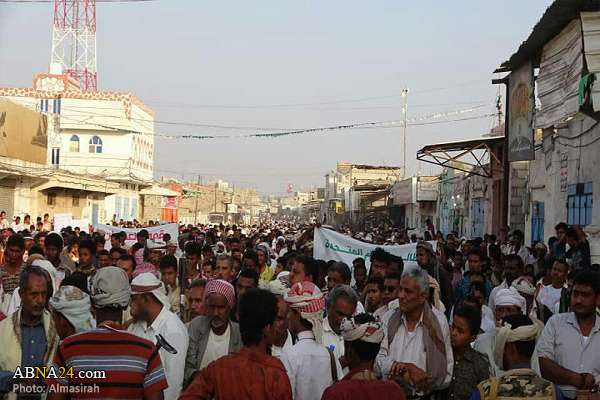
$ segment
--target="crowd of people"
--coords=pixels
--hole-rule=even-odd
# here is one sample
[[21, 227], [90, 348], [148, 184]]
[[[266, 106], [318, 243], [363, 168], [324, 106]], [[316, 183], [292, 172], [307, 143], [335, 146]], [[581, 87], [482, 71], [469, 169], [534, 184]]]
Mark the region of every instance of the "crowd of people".
[[[5, 216], [0, 214], [4, 263], [0, 271], [0, 394], [8, 398], [31, 397], [30, 387], [43, 387], [48, 398], [255, 399], [494, 399], [499, 398], [590, 399], [596, 396], [600, 379], [600, 283], [597, 264], [591, 264], [589, 243], [580, 227], [557, 224], [555, 238], [527, 249], [520, 230], [501, 229], [499, 239], [492, 235], [467, 240], [453, 233], [444, 236], [429, 226], [421, 235], [398, 231], [343, 232], [378, 245], [366, 258], [356, 258], [352, 264], [312, 258], [314, 225], [269, 221], [253, 226], [180, 226], [178, 237], [151, 238], [142, 225], [133, 244], [122, 231], [109, 234], [67, 229], [54, 233], [46, 216], [33, 226], [4, 226]], [[72, 372], [48, 377], [25, 377], [18, 372], [24, 367], [45, 367]], [[417, 263], [395, 256], [393, 245], [413, 243]]]

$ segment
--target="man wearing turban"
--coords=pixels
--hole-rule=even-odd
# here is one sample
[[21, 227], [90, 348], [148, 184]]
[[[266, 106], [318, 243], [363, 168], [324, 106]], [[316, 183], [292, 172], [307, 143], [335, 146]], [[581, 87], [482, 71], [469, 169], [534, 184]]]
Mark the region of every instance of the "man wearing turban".
[[296, 344], [282, 352], [280, 359], [287, 370], [295, 400], [301, 400], [320, 399], [325, 389], [340, 378], [342, 368], [330, 349], [322, 345], [323, 327], [323, 311], [325, 303], [323, 295], [318, 287], [313, 282], [298, 282], [284, 293], [284, 300], [288, 303], [290, 308], [288, 316], [289, 322], [289, 328], [292, 334], [297, 334], [298, 340]]
[[242, 345], [240, 336], [239, 325], [229, 319], [230, 314], [235, 305], [236, 301], [234, 288], [230, 283], [223, 280], [209, 280], [205, 287], [204, 302], [207, 313], [207, 316], [199, 316], [193, 319], [188, 326], [189, 342], [185, 364], [184, 381], [186, 386], [192, 381], [194, 377], [211, 362], [230, 353], [238, 351]]
[[344, 340], [345, 356], [350, 372], [339, 382], [327, 388], [322, 396], [322, 400], [347, 400], [362, 399], [371, 400], [387, 398], [402, 400], [406, 399], [405, 393], [397, 383], [379, 381], [374, 371], [374, 363], [384, 336], [383, 327], [379, 318], [367, 313], [363, 313], [352, 317], [344, 318], [340, 324], [341, 334]]
[[563, 399], [562, 393], [558, 387], [548, 380], [541, 378], [539, 373], [532, 369], [531, 362], [539, 332], [537, 325], [527, 316], [523, 314], [506, 316], [498, 330], [494, 353], [495, 361], [506, 373], [498, 378], [491, 378], [481, 383], [469, 400], [476, 400], [496, 398], [509, 399], [517, 399], [534, 398], [543, 400]]
[[[510, 316], [517, 315], [526, 315], [527, 311], [527, 306], [525, 298], [518, 292], [516, 288], [511, 286], [511, 287], [500, 289], [494, 293], [494, 298], [496, 322], [497, 327], [502, 326], [504, 320]], [[498, 327], [495, 331], [479, 335], [473, 346], [474, 349], [487, 356], [493, 375], [498, 376], [503, 374], [502, 364], [497, 364], [494, 355], [494, 350], [498, 337], [497, 333]], [[537, 352], [534, 352], [530, 362], [533, 369], [539, 374], [540, 372]], [[538, 332], [538, 337], [541, 332], [537, 324]]]

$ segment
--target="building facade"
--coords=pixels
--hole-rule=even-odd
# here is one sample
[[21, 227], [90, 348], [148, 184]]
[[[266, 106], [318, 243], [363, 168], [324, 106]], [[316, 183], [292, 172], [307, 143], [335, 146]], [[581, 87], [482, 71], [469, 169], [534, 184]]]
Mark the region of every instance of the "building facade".
[[[93, 207], [91, 220], [105, 222], [113, 218], [131, 220], [140, 219], [139, 190], [152, 184], [154, 156], [154, 111], [130, 93], [81, 91], [73, 79], [59, 73], [55, 74], [34, 75], [34, 88], [0, 88], [0, 98], [8, 99], [47, 116], [48, 132], [45, 164], [59, 171], [111, 182], [117, 189], [106, 193], [103, 199], [104, 207]], [[78, 204], [74, 196], [71, 204]]]

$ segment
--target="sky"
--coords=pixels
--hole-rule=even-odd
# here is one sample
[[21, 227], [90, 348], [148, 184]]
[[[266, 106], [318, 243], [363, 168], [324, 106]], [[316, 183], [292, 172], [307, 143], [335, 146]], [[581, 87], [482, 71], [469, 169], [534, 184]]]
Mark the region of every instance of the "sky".
[[[241, 135], [395, 120], [402, 120], [402, 88], [409, 88], [407, 119], [464, 110], [468, 112], [412, 122], [407, 125], [407, 175], [437, 173], [436, 167], [416, 161], [416, 152], [422, 145], [480, 137], [497, 122], [494, 109], [498, 88], [491, 83], [493, 69], [515, 52], [552, 0], [266, 0], [158, 0], [154, 1], [97, 3], [97, 53], [99, 90], [131, 92], [155, 110], [156, 134], [231, 136], [217, 139], [155, 139], [155, 179], [163, 176], [195, 181], [199, 174], [203, 182], [222, 179], [238, 187], [257, 188], [261, 194], [284, 195], [289, 183], [298, 191], [324, 186], [326, 173], [335, 169], [338, 161], [389, 166], [403, 166], [403, 129], [398, 125], [310, 132], [276, 138], [248, 138]], [[32, 86], [34, 73], [47, 73], [51, 53], [53, 2], [19, 3], [0, 0], [0, 86]], [[215, 128], [203, 125], [237, 128]]]

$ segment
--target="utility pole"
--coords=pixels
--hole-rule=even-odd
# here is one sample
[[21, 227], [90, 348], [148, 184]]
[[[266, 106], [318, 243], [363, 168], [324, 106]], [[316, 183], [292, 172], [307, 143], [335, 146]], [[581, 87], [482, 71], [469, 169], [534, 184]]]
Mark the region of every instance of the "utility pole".
[[403, 131], [404, 135], [403, 142], [403, 163], [402, 176], [403, 180], [406, 176], [407, 160], [407, 97], [409, 90], [408, 88], [403, 88], [402, 92], [402, 96], [404, 99], [402, 110], [403, 114]]
[[201, 177], [199, 173], [198, 177], [196, 195], [195, 205], [194, 218], [194, 224], [196, 227], [197, 223], [198, 213], [198, 208], [200, 184]]
[[215, 212], [217, 212], [217, 194], [218, 186], [218, 182], [215, 182], [215, 205], [214, 203], [215, 207]]

